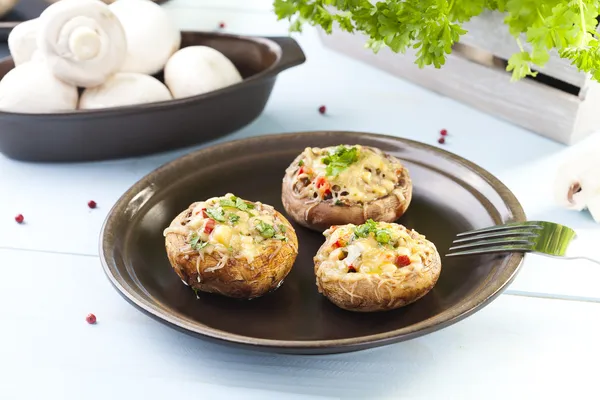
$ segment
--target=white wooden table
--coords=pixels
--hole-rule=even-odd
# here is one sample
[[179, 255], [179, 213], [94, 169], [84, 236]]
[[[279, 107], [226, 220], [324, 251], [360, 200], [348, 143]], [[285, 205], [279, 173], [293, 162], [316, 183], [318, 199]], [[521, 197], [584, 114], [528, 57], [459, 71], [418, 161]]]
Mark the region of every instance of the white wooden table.
[[[135, 159], [85, 164], [52, 165], [22, 163], [0, 158], [0, 399], [214, 399], [478, 399], [599, 398], [596, 382], [600, 355], [600, 267], [583, 262], [561, 262], [528, 255], [519, 276], [506, 292], [482, 311], [440, 332], [399, 344], [357, 353], [327, 356], [287, 356], [246, 351], [209, 343], [184, 335], [146, 317], [124, 301], [104, 277], [98, 257], [98, 233], [107, 212], [123, 191], [146, 173], [192, 149]], [[219, 141], [268, 133], [329, 129], [373, 131], [436, 143], [439, 129], [446, 128], [451, 134], [445, 148], [477, 163], [502, 179], [520, 199], [529, 218], [555, 221], [574, 227], [599, 258], [600, 227], [587, 214], [558, 210], [552, 203], [551, 184], [557, 163], [574, 150], [600, 140], [597, 136], [570, 149], [323, 49], [314, 30], [297, 38], [308, 56], [307, 64], [282, 74], [264, 114], [251, 125]], [[267, 0], [176, 0], [165, 5], [183, 29], [214, 29], [222, 19], [230, 32], [271, 35], [286, 35], [286, 24], [276, 22]], [[87, 325], [84, 317], [92, 311], [98, 318], [98, 325]], [[14, 215], [23, 213], [26, 224], [15, 224]], [[322, 103], [330, 110], [325, 117], [316, 112]], [[92, 198], [99, 206], [91, 211], [86, 204]]]

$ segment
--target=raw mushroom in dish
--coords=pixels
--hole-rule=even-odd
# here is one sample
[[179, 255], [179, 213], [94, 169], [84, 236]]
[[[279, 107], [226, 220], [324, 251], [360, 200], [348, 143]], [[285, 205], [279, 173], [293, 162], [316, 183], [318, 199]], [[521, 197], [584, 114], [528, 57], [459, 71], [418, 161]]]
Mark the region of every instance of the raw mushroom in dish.
[[78, 101], [78, 91], [76, 87], [68, 84], [56, 78], [42, 61], [30, 61], [19, 65], [8, 72], [0, 82], [0, 110], [10, 112], [35, 113], [53, 113], [76, 110]]
[[571, 159], [560, 166], [554, 182], [554, 197], [556, 202], [561, 206], [567, 209], [581, 211], [585, 209], [589, 211], [596, 222], [600, 222], [600, 160], [598, 157], [597, 150], [591, 150], [584, 153], [578, 153]]
[[242, 77], [235, 66], [224, 54], [213, 48], [205, 46], [190, 46], [182, 49], [177, 52], [170, 58], [165, 67], [164, 74], [165, 83], [175, 98], [183, 98], [202, 94], [220, 89], [237, 83], [242, 81]]
[[80, 98], [79, 109], [96, 109], [141, 104], [164, 101], [172, 99], [171, 94], [165, 85], [157, 79], [151, 76], [137, 73], [118, 72], [101, 85], [91, 88], [85, 89]]
[[18, 24], [11, 31], [8, 37], [7, 42], [10, 53], [16, 66], [31, 60], [34, 53], [37, 49], [37, 40], [39, 29], [39, 19], [35, 18]]
[[100, 85], [121, 68], [127, 54], [127, 44], [124, 31], [119, 20], [105, 3], [99, 0], [61, 0], [51, 5], [43, 11], [39, 18], [40, 22], [40, 28], [38, 38], [38, 47], [47, 60], [53, 74], [62, 80], [72, 85], [86, 88]]
[[149, 0], [118, 0], [108, 6], [121, 22], [125, 32], [128, 48], [126, 59], [121, 68], [122, 72], [134, 72], [153, 75], [161, 71], [169, 59], [181, 46], [181, 33], [168, 14], [161, 6]]

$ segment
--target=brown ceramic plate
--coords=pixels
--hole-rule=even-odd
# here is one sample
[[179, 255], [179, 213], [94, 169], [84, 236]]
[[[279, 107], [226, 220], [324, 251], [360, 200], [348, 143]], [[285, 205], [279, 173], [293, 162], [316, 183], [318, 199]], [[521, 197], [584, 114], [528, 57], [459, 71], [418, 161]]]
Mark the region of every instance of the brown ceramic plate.
[[167, 164], [140, 180], [120, 198], [110, 213], [102, 229], [100, 250], [103, 267], [112, 284], [132, 305], [167, 325], [197, 336], [272, 351], [309, 354], [353, 351], [406, 340], [438, 330], [456, 322], [479, 310], [500, 294], [516, 275], [523, 258], [522, 254], [474, 256], [467, 258], [442, 258], [442, 271], [438, 283], [428, 295], [409, 306], [393, 311], [368, 314], [354, 313], [339, 309], [317, 292], [312, 257], [325, 239], [322, 235], [295, 225], [299, 241], [299, 254], [292, 271], [279, 289], [263, 297], [250, 301], [233, 300], [216, 295], [202, 294], [198, 300], [193, 291], [183, 284], [171, 268], [165, 252], [162, 231], [179, 212], [195, 201], [232, 192], [244, 198], [269, 204], [285, 214], [281, 201], [281, 183], [285, 168], [306, 146], [328, 146], [343, 143], [375, 146], [400, 158], [408, 166], [414, 182], [414, 199], [408, 211], [398, 222], [423, 233], [436, 244], [441, 254], [445, 253], [457, 232], [512, 221], [525, 221], [524, 212], [513, 194], [497, 179], [477, 166], [455, 155], [428, 145], [399, 138], [363, 133], [335, 132], [312, 132], [292, 134], [270, 135], [229, 142], [197, 151]]
[[[92, 161], [137, 156], [180, 148], [205, 142], [230, 133], [250, 123], [261, 114], [269, 98], [279, 73], [304, 62], [305, 55], [295, 40], [289, 37], [277, 37], [273, 38], [251, 37], [209, 32], [182, 32], [182, 46], [203, 45], [215, 48], [227, 56], [237, 67], [244, 79], [240, 83], [202, 95], [186, 98], [140, 105], [50, 114], [33, 114], [0, 112], [0, 151], [10, 158], [26, 161], [53, 162]], [[9, 57], [0, 61], [0, 79], [15, 66]]]

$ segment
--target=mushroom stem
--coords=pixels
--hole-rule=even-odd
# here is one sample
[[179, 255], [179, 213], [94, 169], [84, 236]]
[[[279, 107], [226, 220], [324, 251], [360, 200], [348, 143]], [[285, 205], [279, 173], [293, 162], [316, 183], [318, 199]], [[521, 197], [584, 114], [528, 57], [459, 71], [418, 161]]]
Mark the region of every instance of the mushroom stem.
[[107, 5], [99, 0], [61, 0], [46, 8], [39, 17], [40, 23], [40, 32], [37, 38], [37, 43], [53, 74], [58, 78], [72, 85], [86, 88], [98, 86], [119, 70], [124, 63], [127, 52], [127, 44], [124, 30], [120, 22]]
[[69, 37], [69, 49], [73, 54], [75, 59], [86, 61], [98, 56], [102, 46], [102, 42], [100, 37], [96, 31], [86, 26], [76, 27], [71, 33]]

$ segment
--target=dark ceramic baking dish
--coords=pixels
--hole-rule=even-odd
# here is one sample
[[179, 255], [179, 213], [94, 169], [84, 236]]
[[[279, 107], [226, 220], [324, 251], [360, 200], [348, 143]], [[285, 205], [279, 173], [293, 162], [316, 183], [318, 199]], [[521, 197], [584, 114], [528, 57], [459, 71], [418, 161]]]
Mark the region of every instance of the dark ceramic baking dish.
[[[302, 50], [294, 39], [287, 37], [251, 37], [209, 32], [182, 32], [182, 47], [201, 45], [212, 47], [220, 51], [234, 63], [244, 78], [242, 82], [216, 91], [193, 97], [141, 105], [51, 114], [36, 114], [0, 112], [0, 152], [12, 159], [37, 162], [71, 162], [94, 161], [138, 156], [181, 148], [205, 142], [230, 133], [247, 125], [261, 114], [270, 96], [278, 74], [287, 69], [304, 63], [306, 59]], [[0, 61], [0, 79], [15, 66], [12, 59], [8, 57]]]

